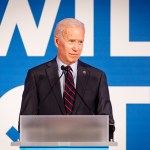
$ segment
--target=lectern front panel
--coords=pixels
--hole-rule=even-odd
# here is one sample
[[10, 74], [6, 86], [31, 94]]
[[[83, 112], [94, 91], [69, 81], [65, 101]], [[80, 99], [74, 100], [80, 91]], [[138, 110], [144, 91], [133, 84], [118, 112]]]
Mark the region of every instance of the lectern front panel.
[[102, 115], [96, 115], [92, 116], [88, 115], [60, 115], [62, 116], [56, 115], [51, 116], [45, 115], [47, 116], [40, 115], [42, 116], [35, 116], [27, 115], [25, 116], [20, 116], [20, 141], [23, 142], [99, 142], [97, 141], [105, 142], [109, 141], [109, 120], [108, 116]]

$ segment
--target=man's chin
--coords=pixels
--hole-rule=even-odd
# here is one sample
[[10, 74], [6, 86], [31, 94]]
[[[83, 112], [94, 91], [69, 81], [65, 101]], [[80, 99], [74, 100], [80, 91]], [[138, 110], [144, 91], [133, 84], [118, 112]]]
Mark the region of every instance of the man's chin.
[[79, 59], [74, 59], [70, 61], [70, 64], [76, 63], [78, 60]]

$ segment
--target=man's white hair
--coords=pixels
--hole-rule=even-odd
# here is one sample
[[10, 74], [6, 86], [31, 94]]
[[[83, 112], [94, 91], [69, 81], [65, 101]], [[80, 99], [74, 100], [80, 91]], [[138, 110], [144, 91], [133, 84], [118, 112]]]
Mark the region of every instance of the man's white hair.
[[70, 27], [74, 28], [75, 27], [81, 27], [85, 33], [85, 28], [83, 23], [80, 21], [76, 19], [72, 18], [67, 18], [65, 19], [64, 19], [59, 22], [58, 23], [56, 26], [54, 33], [54, 36], [61, 37], [62, 37], [63, 30], [66, 28]]

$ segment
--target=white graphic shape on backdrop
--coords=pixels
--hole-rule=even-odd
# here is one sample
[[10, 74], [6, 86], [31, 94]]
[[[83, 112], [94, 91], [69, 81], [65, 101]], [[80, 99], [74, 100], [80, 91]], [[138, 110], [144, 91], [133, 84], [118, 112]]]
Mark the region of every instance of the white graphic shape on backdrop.
[[115, 125], [116, 129], [115, 134], [115, 141], [119, 142], [117, 147], [110, 147], [110, 150], [126, 150], [126, 104], [149, 104], [150, 102], [150, 87], [132, 86], [131, 87], [125, 86], [110, 86], [109, 88], [111, 100], [113, 108], [113, 112], [115, 121]]
[[11, 0], [13, 1], [8, 1], [8, 4], [6, 8], [5, 13], [2, 19], [2, 21], [0, 27], [0, 46], [1, 44], [0, 51], [0, 56], [6, 56], [8, 51], [9, 46], [16, 26], [17, 25], [26, 51], [28, 56], [44, 56], [46, 51], [46, 50], [53, 27], [54, 22], [56, 17], [60, 2], [60, 0], [54, 0], [56, 1], [50, 0], [46, 0], [43, 9], [38, 27], [36, 25], [30, 6], [27, 0]]
[[[81, 21], [85, 24], [86, 36], [85, 34], [84, 46], [81, 56], [94, 56], [94, 0], [75, 0], [75, 18]], [[88, 14], [87, 12], [88, 9]]]
[[110, 55], [113, 56], [150, 56], [150, 42], [130, 42], [129, 39], [129, 0], [111, 0], [111, 38]]
[[0, 123], [1, 121], [0, 130], [0, 146], [1, 150], [19, 150], [19, 147], [11, 147], [10, 144], [11, 140], [6, 134], [6, 133], [13, 125], [17, 130], [18, 128], [18, 121], [20, 109], [21, 104], [21, 100], [22, 96], [23, 86], [19, 86], [17, 87], [12, 89], [3, 95], [0, 99]]

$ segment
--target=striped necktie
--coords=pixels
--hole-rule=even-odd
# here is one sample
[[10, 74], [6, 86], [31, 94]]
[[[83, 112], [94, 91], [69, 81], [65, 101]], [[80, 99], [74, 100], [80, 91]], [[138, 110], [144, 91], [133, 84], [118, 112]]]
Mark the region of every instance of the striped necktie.
[[74, 102], [75, 100], [75, 90], [74, 81], [72, 73], [71, 74], [72, 68], [69, 66], [65, 67], [67, 68], [67, 70], [65, 74], [65, 89], [63, 94], [64, 104], [66, 111], [68, 115], [72, 114]]

